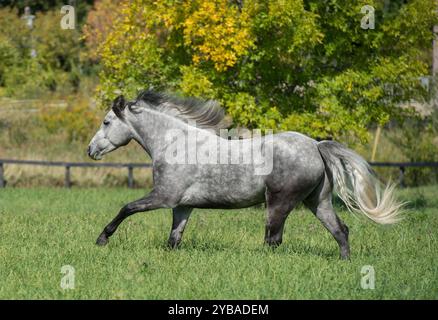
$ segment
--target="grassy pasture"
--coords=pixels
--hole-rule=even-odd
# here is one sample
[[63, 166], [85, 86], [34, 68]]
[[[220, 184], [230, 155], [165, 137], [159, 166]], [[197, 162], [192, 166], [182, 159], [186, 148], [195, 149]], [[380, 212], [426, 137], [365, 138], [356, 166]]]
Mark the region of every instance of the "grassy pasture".
[[[350, 228], [352, 256], [350, 262], [339, 260], [337, 244], [308, 210], [300, 208], [288, 217], [283, 245], [274, 250], [263, 245], [265, 214], [262, 208], [252, 208], [240, 210], [195, 210], [191, 217], [180, 249], [173, 251], [167, 249], [166, 244], [171, 222], [170, 210], [162, 210], [134, 215], [123, 223], [106, 248], [98, 247], [93, 243], [102, 229], [114, 216], [121, 205], [143, 195], [145, 191], [122, 189], [75, 189], [69, 190], [52, 188], [16, 189], [12, 188], [0, 189], [0, 299], [16, 298], [21, 299], [123, 299], [127, 298], [150, 299], [415, 299], [438, 299], [438, 190], [436, 186], [418, 189], [407, 189], [400, 192], [402, 198], [411, 201], [404, 221], [397, 225], [388, 227], [378, 226], [355, 217], [340, 209], [340, 215]], [[75, 289], [63, 290], [60, 286], [63, 275], [60, 268], [69, 264], [75, 268]], [[361, 268], [368, 265], [375, 269], [375, 290], [361, 288]]]

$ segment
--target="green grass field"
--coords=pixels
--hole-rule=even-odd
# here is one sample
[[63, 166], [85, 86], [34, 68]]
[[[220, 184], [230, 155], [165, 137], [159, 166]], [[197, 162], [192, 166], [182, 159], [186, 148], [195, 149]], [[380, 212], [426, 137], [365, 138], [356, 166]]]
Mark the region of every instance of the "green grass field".
[[[381, 227], [357, 218], [340, 209], [340, 215], [349, 226], [352, 254], [350, 262], [338, 260], [338, 245], [310, 212], [302, 208], [290, 215], [286, 225], [283, 245], [274, 250], [263, 245], [265, 214], [261, 208], [252, 208], [241, 210], [196, 210], [190, 220], [180, 249], [173, 251], [166, 249], [167, 236], [170, 230], [171, 216], [170, 210], [162, 210], [134, 215], [123, 223], [107, 247], [97, 247], [94, 243], [101, 230], [114, 216], [121, 205], [143, 195], [143, 190], [111, 189], [0, 189], [0, 299], [41, 299], [238, 299], [438, 299], [438, 191], [436, 187], [402, 190], [401, 197], [411, 202], [404, 221], [395, 226]], [[69, 264], [75, 268], [75, 289], [61, 290], [61, 267]], [[375, 269], [375, 289], [362, 289], [361, 284], [361, 270], [367, 264]]]

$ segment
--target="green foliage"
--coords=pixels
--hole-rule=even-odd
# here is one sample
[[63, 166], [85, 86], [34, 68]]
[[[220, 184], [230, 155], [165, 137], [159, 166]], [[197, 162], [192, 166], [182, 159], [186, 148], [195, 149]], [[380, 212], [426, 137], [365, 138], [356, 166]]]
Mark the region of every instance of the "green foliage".
[[16, 9], [21, 13], [23, 13], [26, 6], [28, 6], [31, 8], [31, 12], [44, 12], [52, 10], [59, 12], [62, 6], [72, 3], [75, 7], [77, 18], [79, 23], [83, 23], [82, 22], [86, 16], [86, 14], [90, 7], [96, 0], [77, 0], [73, 1], [59, 0], [2, 0], [0, 4], [0, 8], [5, 7]]
[[[402, 117], [406, 114], [397, 104], [413, 98], [421, 99], [425, 94], [417, 78], [428, 73], [429, 60], [424, 53], [429, 51], [433, 35], [432, 26], [437, 23], [436, 4], [433, 0], [393, 1], [388, 6], [386, 1], [317, 0], [258, 0], [241, 2], [224, 0], [204, 1], [173, 0], [161, 1], [138, 0], [130, 1], [124, 0], [118, 21], [99, 49], [103, 68], [98, 94], [102, 104], [107, 104], [120, 90], [131, 97], [141, 88], [152, 86], [160, 90], [178, 91], [182, 94], [217, 99], [222, 102], [237, 125], [265, 128], [300, 131], [315, 137], [351, 137], [364, 141], [368, 139], [367, 126], [372, 123], [385, 124], [389, 119]], [[362, 5], [373, 5], [376, 10], [376, 29], [361, 29]], [[388, 93], [388, 87], [396, 94]]]
[[4, 86], [4, 82], [5, 72], [7, 71], [9, 66], [13, 65], [14, 62], [18, 60], [18, 53], [16, 49], [11, 43], [5, 36], [0, 34], [0, 86]]
[[67, 108], [53, 109], [42, 109], [40, 116], [41, 121], [47, 129], [49, 134], [55, 134], [61, 132], [67, 132], [69, 142], [76, 141], [86, 142], [91, 136], [98, 126], [98, 124], [101, 120], [100, 113], [90, 108], [88, 99], [77, 100], [79, 99], [72, 99]]
[[[74, 30], [65, 30], [60, 27], [61, 14], [59, 10], [36, 13], [33, 29], [29, 29], [24, 21], [15, 10], [0, 9], [0, 23], [2, 27], [0, 31], [0, 86], [4, 86], [6, 95], [26, 98], [39, 97], [45, 95], [49, 92], [57, 92], [63, 94], [68, 94], [77, 90], [83, 73], [82, 67], [83, 63], [80, 59], [80, 53], [82, 46], [79, 33]], [[36, 54], [32, 55], [33, 49]]]
[[119, 11], [118, 11], [121, 0], [98, 0], [89, 12], [86, 18], [86, 22], [82, 29], [84, 39], [88, 50], [84, 51], [84, 56], [94, 61], [99, 60], [99, 47], [103, 40], [104, 42], [106, 35], [115, 27], [115, 21], [119, 16]]
[[26, 44], [26, 40], [29, 39], [29, 29], [25, 27], [23, 21], [17, 17], [16, 12], [5, 9], [0, 9], [0, 23], [1, 27], [0, 32], [0, 86], [4, 85], [6, 76], [10, 72], [8, 68], [14, 67], [22, 62], [20, 58], [31, 55]]
[[[434, 111], [431, 115], [423, 118], [418, 117], [405, 119], [399, 126], [399, 128], [394, 128], [388, 133], [390, 141], [399, 147], [399, 151], [408, 162], [438, 162], [438, 111]], [[405, 181], [407, 186], [414, 186], [437, 183], [438, 179], [438, 170], [435, 168], [407, 168], [405, 174]]]

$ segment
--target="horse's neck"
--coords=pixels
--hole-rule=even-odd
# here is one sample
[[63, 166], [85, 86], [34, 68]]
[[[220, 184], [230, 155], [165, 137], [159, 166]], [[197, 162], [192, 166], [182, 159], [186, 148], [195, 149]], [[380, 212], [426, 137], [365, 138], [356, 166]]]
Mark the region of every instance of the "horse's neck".
[[159, 156], [160, 152], [167, 143], [166, 140], [166, 134], [172, 129], [178, 129], [185, 133], [188, 131], [187, 124], [168, 115], [152, 110], [146, 110], [132, 117], [129, 121], [135, 134], [134, 139], [140, 144], [153, 160]]

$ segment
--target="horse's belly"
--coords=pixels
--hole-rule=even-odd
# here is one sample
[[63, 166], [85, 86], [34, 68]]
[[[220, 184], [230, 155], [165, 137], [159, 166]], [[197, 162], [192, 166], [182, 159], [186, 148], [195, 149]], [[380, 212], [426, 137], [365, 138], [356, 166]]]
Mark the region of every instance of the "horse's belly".
[[201, 182], [196, 183], [186, 190], [180, 202], [180, 204], [197, 208], [221, 208], [225, 209], [236, 208], [242, 208], [265, 202], [265, 188], [264, 183], [256, 181], [252, 184], [246, 185], [237, 184], [223, 185], [204, 184]]

